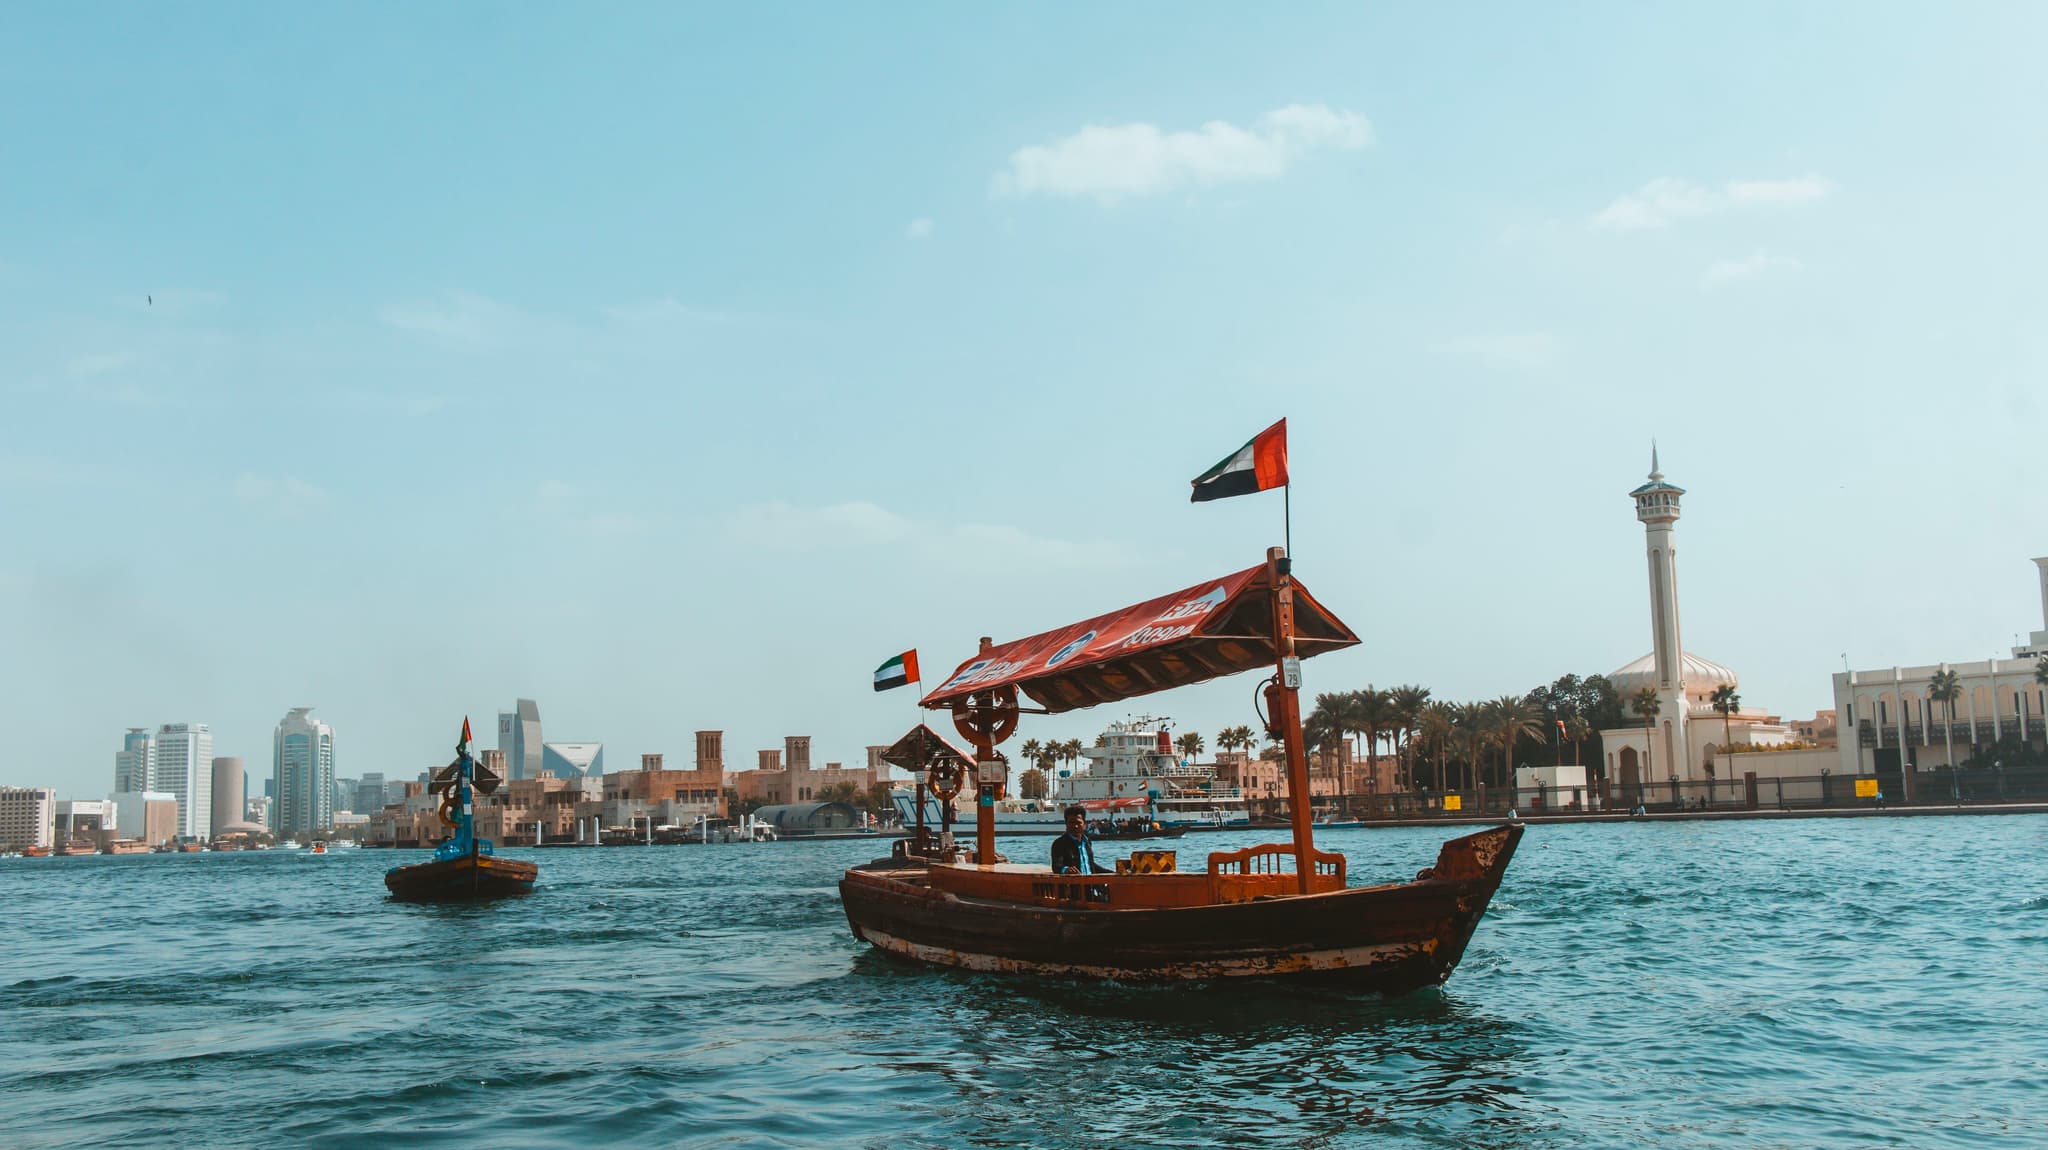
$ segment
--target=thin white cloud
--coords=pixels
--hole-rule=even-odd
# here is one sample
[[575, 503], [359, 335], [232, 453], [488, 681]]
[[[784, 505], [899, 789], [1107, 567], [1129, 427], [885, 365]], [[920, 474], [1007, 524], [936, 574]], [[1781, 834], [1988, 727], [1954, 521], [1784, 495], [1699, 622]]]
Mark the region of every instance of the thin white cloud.
[[1433, 348], [1438, 354], [1474, 361], [1497, 369], [1532, 370], [1546, 367], [1555, 362], [1562, 350], [1560, 342], [1548, 332], [1494, 333], [1461, 337], [1439, 343]]
[[1718, 288], [1753, 279], [1773, 272], [1797, 270], [1804, 265], [1795, 258], [1773, 254], [1760, 249], [1741, 259], [1724, 259], [1715, 261], [1708, 266], [1702, 277], [1703, 287]]
[[665, 343], [677, 337], [740, 324], [758, 318], [745, 313], [697, 306], [666, 297], [601, 308], [592, 319], [533, 312], [474, 293], [452, 292], [438, 298], [393, 304], [380, 309], [379, 318], [389, 327], [439, 345], [469, 353], [533, 352], [605, 345]]
[[1820, 177], [1811, 175], [1788, 180], [1730, 181], [1725, 188], [1731, 201], [1741, 204], [1759, 203], [1800, 204], [1813, 202], [1826, 198], [1833, 190], [1832, 183]]
[[1125, 562], [1128, 550], [1116, 544], [1090, 544], [1038, 536], [1011, 525], [975, 523], [948, 525], [919, 521], [863, 499], [809, 507], [778, 501], [744, 507], [730, 520], [730, 529], [739, 544], [767, 550], [802, 552], [890, 548], [892, 556], [913, 558], [921, 564], [948, 566], [966, 563], [1005, 562], [1031, 563], [1043, 567]]
[[991, 194], [1004, 197], [1045, 196], [1094, 199], [1103, 203], [1170, 192], [1186, 187], [1279, 178], [1296, 161], [1315, 150], [1357, 151], [1373, 141], [1371, 123], [1361, 114], [1320, 105], [1294, 104], [1268, 112], [1249, 128], [1214, 120], [1194, 130], [1165, 131], [1154, 124], [1090, 125], [1050, 143], [1017, 148], [991, 182]]
[[588, 494], [577, 486], [550, 478], [536, 485], [532, 508], [533, 517], [539, 523], [573, 533], [596, 538], [614, 538], [641, 533], [648, 526], [641, 517], [624, 511], [595, 509]]
[[380, 318], [388, 325], [402, 331], [461, 346], [478, 347], [496, 344], [507, 332], [521, 329], [524, 316], [515, 309], [482, 296], [458, 292], [433, 301], [418, 301], [388, 306], [381, 311]]
[[132, 352], [112, 352], [86, 353], [73, 357], [66, 365], [66, 369], [72, 376], [93, 376], [121, 370], [135, 363], [137, 358]]
[[1738, 180], [1725, 182], [1720, 188], [1710, 188], [1667, 176], [1651, 180], [1636, 191], [1618, 197], [1589, 221], [1595, 229], [1625, 232], [1666, 228], [1680, 221], [1758, 206], [1811, 204], [1826, 198], [1833, 190], [1832, 182], [1812, 175], [1786, 180]]
[[933, 221], [928, 218], [920, 217], [912, 220], [907, 226], [904, 233], [907, 239], [914, 240], [924, 240], [929, 238], [932, 234], [934, 227]]
[[293, 477], [274, 477], [245, 473], [237, 478], [233, 486], [234, 496], [244, 505], [284, 518], [297, 518], [324, 508], [329, 501], [329, 495], [324, 489]]

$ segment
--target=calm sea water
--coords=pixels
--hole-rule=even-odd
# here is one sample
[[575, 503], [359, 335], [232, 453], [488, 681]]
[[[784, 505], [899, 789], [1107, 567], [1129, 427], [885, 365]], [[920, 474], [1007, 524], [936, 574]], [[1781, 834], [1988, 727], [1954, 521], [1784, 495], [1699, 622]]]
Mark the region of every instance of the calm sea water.
[[[542, 888], [528, 899], [455, 909], [390, 904], [380, 872], [415, 855], [379, 852], [0, 860], [0, 1146], [260, 1146], [1117, 1146], [2043, 1146], [2048, 1138], [2048, 817], [2011, 817], [1534, 827], [1462, 966], [1445, 988], [1391, 1001], [1328, 991], [1240, 985], [1152, 988], [1004, 979], [921, 970], [869, 953], [848, 935], [833, 884], [843, 866], [879, 852], [874, 841], [540, 852]], [[1405, 878], [1432, 859], [1441, 831], [1331, 831], [1324, 841], [1351, 854], [1354, 881]], [[1182, 840], [1183, 857], [1252, 841], [1234, 833]], [[1048, 840], [1006, 840], [1013, 857], [1039, 857]]]

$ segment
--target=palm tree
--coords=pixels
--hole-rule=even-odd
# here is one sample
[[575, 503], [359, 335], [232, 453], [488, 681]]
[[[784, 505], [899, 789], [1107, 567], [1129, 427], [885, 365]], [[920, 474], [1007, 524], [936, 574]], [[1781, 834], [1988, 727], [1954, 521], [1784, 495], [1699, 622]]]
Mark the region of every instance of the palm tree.
[[1465, 744], [1466, 753], [1464, 789], [1474, 789], [1477, 784], [1477, 774], [1480, 758], [1480, 749], [1486, 736], [1487, 712], [1483, 704], [1475, 702], [1455, 704], [1455, 725]]
[[1401, 765], [1403, 743], [1411, 744], [1420, 727], [1423, 712], [1429, 704], [1431, 693], [1429, 689], [1418, 685], [1404, 685], [1392, 689], [1392, 708], [1398, 723], [1396, 751], [1397, 761], [1396, 784], [1403, 789], [1412, 788], [1413, 750], [1409, 747], [1405, 766]]
[[1592, 733], [1590, 724], [1584, 717], [1575, 715], [1566, 722], [1566, 735], [1574, 744], [1574, 765], [1582, 765], [1581, 744]]
[[1075, 738], [1067, 740], [1061, 744], [1060, 757], [1065, 760], [1071, 770], [1083, 755], [1084, 746], [1080, 739]]
[[1046, 748], [1034, 737], [1025, 741], [1019, 748], [1020, 757], [1027, 762], [1041, 768], [1044, 766], [1043, 758]]
[[[1731, 725], [1732, 715], [1740, 707], [1740, 698], [1734, 684], [1723, 684], [1715, 689], [1710, 696], [1711, 703], [1714, 709], [1724, 716], [1724, 750], [1732, 743]], [[1709, 794], [1711, 798], [1715, 768], [1710, 758], [1706, 766]]]
[[1952, 796], [1960, 806], [1959, 786], [1953, 751], [1954, 702], [1963, 694], [1959, 674], [1950, 668], [1944, 668], [1931, 677], [1928, 689], [1928, 698], [1946, 705], [1948, 721], [1945, 726], [1948, 765], [1951, 774]]
[[1225, 728], [1217, 735], [1217, 743], [1219, 748], [1226, 751], [1248, 751], [1255, 740], [1250, 726], [1240, 725]]
[[1354, 734], [1360, 735], [1364, 744], [1368, 766], [1368, 778], [1377, 780], [1377, 758], [1381, 733], [1391, 725], [1392, 717], [1391, 692], [1369, 686], [1352, 693], [1351, 705], [1348, 709], [1347, 729]]
[[[1424, 746], [1435, 750], [1437, 760], [1434, 785], [1439, 790], [1450, 789], [1446, 775], [1446, 761], [1450, 746], [1455, 736], [1455, 709], [1450, 703], [1430, 702], [1423, 707], [1418, 719], [1418, 734]], [[1411, 765], [1410, 787], [1413, 782]]]
[[1513, 696], [1502, 696], [1491, 704], [1491, 736], [1500, 743], [1503, 756], [1503, 784], [1512, 788], [1514, 779], [1512, 758], [1515, 745], [1523, 738], [1541, 738], [1536, 711], [1524, 700]]
[[1654, 723], [1661, 711], [1662, 705], [1655, 688], [1643, 687], [1635, 692], [1629, 703], [1630, 710], [1644, 721], [1646, 739], [1646, 758], [1645, 771], [1639, 776], [1637, 800], [1640, 804], [1643, 787], [1652, 773], [1654, 748]]
[[1204, 740], [1199, 733], [1191, 731], [1182, 734], [1176, 741], [1176, 745], [1182, 756], [1189, 760], [1196, 758], [1204, 749]]

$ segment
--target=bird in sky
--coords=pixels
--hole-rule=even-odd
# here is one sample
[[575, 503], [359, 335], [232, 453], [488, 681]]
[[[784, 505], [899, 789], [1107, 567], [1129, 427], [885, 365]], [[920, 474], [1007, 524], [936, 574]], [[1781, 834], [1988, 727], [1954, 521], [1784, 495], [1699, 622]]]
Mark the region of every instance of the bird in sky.
[[149, 305], [153, 307], [153, 295], [146, 295], [146, 299]]

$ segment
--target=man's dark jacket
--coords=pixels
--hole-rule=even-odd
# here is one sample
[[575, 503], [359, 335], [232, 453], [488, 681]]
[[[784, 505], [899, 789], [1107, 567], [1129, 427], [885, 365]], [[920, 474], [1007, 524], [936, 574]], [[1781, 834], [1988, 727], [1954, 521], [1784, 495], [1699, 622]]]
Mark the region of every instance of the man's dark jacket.
[[[1085, 836], [1078, 837], [1069, 832], [1060, 836], [1052, 843], [1050, 863], [1054, 873], [1085, 872], [1082, 862], [1084, 856], [1083, 845], [1087, 841], [1090, 849], [1085, 854], [1093, 862], [1092, 842], [1088, 842]], [[1091, 873], [1113, 873], [1111, 868], [1095, 864]]]

